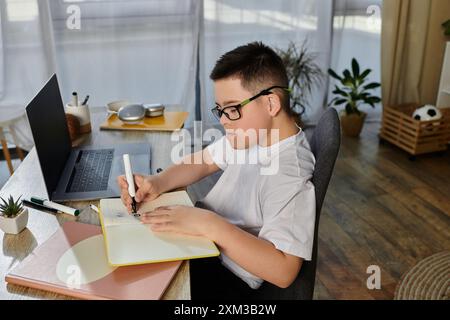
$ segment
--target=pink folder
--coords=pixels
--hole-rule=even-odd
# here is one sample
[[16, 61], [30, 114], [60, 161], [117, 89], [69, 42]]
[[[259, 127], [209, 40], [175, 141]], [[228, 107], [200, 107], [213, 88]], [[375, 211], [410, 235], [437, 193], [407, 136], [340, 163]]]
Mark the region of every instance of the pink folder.
[[[147, 299], [151, 300], [160, 299], [183, 261], [177, 261], [125, 267], [119, 267], [101, 278], [89, 283], [75, 285], [61, 281], [57, 274], [57, 265], [59, 260], [70, 248], [84, 240], [101, 234], [101, 227], [74, 222], [68, 222], [48, 240], [36, 249], [14, 269], [6, 275], [5, 280], [9, 283], [53, 292], [82, 299]], [[83, 270], [83, 263], [79, 262], [79, 270]]]

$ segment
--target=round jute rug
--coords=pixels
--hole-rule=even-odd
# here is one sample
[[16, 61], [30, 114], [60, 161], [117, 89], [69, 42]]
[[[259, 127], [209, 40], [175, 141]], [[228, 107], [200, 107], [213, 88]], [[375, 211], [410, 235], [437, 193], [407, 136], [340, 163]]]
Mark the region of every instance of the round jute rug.
[[433, 255], [421, 261], [403, 275], [396, 288], [394, 300], [450, 300], [450, 251], [445, 251]]

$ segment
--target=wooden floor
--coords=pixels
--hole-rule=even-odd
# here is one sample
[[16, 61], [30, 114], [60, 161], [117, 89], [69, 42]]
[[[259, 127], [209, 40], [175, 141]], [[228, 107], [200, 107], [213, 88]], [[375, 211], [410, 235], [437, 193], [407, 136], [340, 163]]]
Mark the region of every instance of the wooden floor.
[[[378, 135], [379, 124], [367, 124], [360, 139], [343, 137], [340, 154], [336, 164], [334, 175], [330, 184], [322, 212], [319, 229], [319, 249], [315, 299], [393, 299], [396, 285], [404, 273], [422, 259], [437, 252], [450, 249], [450, 152], [440, 155], [430, 155], [418, 157], [414, 163], [408, 159], [408, 155], [390, 144], [379, 144]], [[366, 283], [368, 276], [367, 267], [371, 265], [378, 265], [381, 270], [381, 290], [367, 290]]]

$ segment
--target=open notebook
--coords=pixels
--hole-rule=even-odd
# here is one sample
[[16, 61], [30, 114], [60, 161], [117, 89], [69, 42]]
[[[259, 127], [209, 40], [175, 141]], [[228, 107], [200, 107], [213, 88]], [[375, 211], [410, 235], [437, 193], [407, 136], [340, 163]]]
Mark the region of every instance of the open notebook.
[[[120, 199], [102, 199], [100, 202], [100, 216], [106, 247], [107, 258], [111, 266], [125, 266], [161, 262], [190, 259], [211, 257], [219, 255], [219, 251], [213, 242], [205, 238], [172, 233], [158, 233], [152, 232], [148, 226], [143, 224], [139, 219], [129, 215], [125, 207]], [[163, 194], [158, 198], [145, 204], [140, 208], [138, 213], [142, 213], [151, 211], [160, 206], [178, 205], [193, 206], [188, 194], [184, 191]]]

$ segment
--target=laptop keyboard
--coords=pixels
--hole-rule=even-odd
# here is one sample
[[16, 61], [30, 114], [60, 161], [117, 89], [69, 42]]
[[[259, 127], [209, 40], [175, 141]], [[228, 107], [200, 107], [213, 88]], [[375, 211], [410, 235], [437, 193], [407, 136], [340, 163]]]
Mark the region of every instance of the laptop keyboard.
[[114, 149], [103, 149], [101, 150], [82, 150], [80, 151], [74, 168], [65, 192], [86, 192], [107, 190], [108, 183], [114, 154]]

